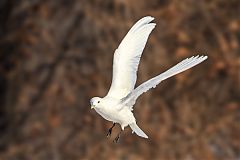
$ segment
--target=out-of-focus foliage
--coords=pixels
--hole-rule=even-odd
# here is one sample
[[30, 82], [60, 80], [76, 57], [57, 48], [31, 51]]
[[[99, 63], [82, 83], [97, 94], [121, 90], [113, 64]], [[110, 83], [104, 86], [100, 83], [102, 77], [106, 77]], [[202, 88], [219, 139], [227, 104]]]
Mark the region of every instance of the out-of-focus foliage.
[[[0, 159], [13, 160], [43, 160], [110, 159], [170, 159], [201, 160], [206, 159], [213, 160], [240, 159], [240, 0], [180, 0], [74, 0], [1, 0], [0, 5], [0, 151]], [[145, 94], [138, 100], [134, 112], [141, 128], [151, 137], [146, 140], [131, 134], [130, 129], [126, 129], [122, 135], [119, 144], [113, 144], [111, 139], [106, 138], [107, 129], [112, 125], [90, 109], [89, 99], [94, 96], [104, 96], [107, 92], [111, 83], [112, 61], [114, 51], [130, 27], [139, 19], [147, 15], [154, 16], [157, 26], [151, 35], [141, 60], [138, 78], [138, 84], [160, 73], [185, 58], [193, 55], [202, 54], [208, 55], [209, 59], [200, 65], [162, 83], [156, 88]], [[120, 128], [115, 128], [113, 133], [114, 137]]]

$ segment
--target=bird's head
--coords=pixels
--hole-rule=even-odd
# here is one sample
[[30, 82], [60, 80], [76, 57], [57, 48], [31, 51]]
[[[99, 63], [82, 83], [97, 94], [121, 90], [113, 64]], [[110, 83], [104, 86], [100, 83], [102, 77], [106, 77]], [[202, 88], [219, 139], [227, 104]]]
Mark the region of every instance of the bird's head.
[[98, 97], [94, 97], [90, 100], [91, 108], [91, 109], [96, 108], [98, 108], [100, 106], [102, 99], [103, 98]]

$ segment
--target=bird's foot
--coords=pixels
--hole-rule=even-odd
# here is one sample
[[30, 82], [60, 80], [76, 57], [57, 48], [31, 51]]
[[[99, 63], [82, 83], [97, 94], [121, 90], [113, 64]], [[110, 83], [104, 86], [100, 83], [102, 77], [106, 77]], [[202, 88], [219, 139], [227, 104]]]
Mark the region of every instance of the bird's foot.
[[112, 132], [112, 128], [111, 127], [108, 131], [107, 136], [107, 138], [111, 137]]
[[113, 126], [110, 128], [109, 129], [107, 134], [107, 138], [111, 137], [112, 131], [112, 130], [114, 127], [116, 123], [113, 123]]
[[113, 141], [114, 143], [118, 143], [120, 138], [120, 135], [118, 135]]

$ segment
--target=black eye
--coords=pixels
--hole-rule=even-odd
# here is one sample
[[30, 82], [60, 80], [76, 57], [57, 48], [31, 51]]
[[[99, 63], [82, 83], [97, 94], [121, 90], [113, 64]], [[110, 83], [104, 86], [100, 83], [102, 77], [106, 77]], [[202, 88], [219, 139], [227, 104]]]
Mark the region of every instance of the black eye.
[[100, 103], [100, 101], [96, 102], [99, 103]]

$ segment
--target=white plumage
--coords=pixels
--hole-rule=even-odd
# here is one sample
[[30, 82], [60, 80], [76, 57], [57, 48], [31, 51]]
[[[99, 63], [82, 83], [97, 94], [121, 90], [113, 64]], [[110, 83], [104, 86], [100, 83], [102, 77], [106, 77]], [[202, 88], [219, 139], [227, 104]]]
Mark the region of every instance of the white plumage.
[[138, 67], [140, 59], [150, 33], [154, 28], [156, 24], [154, 23], [150, 23], [154, 18], [149, 16], [143, 18], [136, 23], [129, 31], [122, 41], [117, 49], [115, 50], [113, 64], [113, 73], [112, 84], [109, 91], [107, 95], [113, 97], [118, 98], [122, 98], [124, 97], [133, 90], [136, 82], [137, 76], [136, 72], [137, 72]]
[[155, 87], [162, 81], [177, 74], [186, 70], [198, 64], [207, 59], [207, 56], [203, 56], [199, 57], [200, 56], [196, 56], [194, 57], [188, 58], [182, 61], [173, 67], [161, 74], [145, 82], [132, 91], [130, 94], [122, 99], [122, 106], [129, 106], [131, 110], [136, 101], [139, 96], [150, 89]]
[[[92, 98], [90, 102], [92, 107], [105, 119], [114, 123], [120, 123], [122, 130], [129, 125], [133, 131], [139, 136], [144, 138], [148, 138], [146, 134], [137, 126], [136, 121], [132, 112], [133, 108], [132, 108], [136, 101], [139, 96], [150, 89], [155, 87], [162, 81], [166, 79], [184, 71], [202, 62], [207, 59], [207, 56], [197, 56], [185, 59], [179, 63], [163, 73], [145, 82], [136, 88], [134, 89], [137, 78], [137, 73], [138, 67], [143, 50], [146, 44], [148, 38], [151, 32], [155, 27], [156, 24], [150, 22], [155, 18], [148, 16], [139, 20], [129, 31], [122, 41], [117, 49], [115, 50], [113, 64], [113, 72], [112, 83], [109, 91], [107, 95], [103, 98], [96, 97]], [[118, 135], [117, 139], [120, 137]]]

